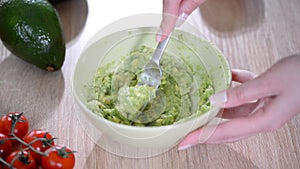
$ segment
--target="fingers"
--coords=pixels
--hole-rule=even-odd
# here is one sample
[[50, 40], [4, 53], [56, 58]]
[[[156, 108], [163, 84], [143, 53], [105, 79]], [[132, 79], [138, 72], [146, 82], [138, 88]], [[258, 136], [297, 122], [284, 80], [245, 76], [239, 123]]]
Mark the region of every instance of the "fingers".
[[[202, 129], [200, 129], [191, 133], [186, 137], [183, 140], [178, 146], [178, 149], [182, 150], [183, 148], [187, 148], [197, 144], [206, 143], [215, 144], [220, 143], [224, 143], [236, 141], [243, 138], [251, 136], [255, 132], [250, 132], [248, 131], [259, 130], [255, 127], [255, 123], [250, 123], [248, 118], [237, 118], [223, 123], [215, 127], [212, 126], [208, 128]], [[211, 136], [207, 138], [204, 133], [207, 133], [208, 131], [211, 132]]]
[[[259, 76], [254, 78], [253, 80], [247, 81], [241, 85], [234, 87], [222, 92], [216, 94], [210, 97], [211, 104], [222, 107], [227, 108], [238, 106], [262, 98], [267, 97], [274, 96], [279, 94], [279, 92], [286, 91], [291, 91], [286, 89], [287, 83], [290, 87], [293, 87], [293, 81], [299, 77], [295, 72], [299, 71], [298, 61], [300, 60], [298, 55], [294, 56], [285, 58], [281, 60], [275, 64], [265, 72]], [[233, 72], [233, 78], [238, 81], [244, 81], [248, 79], [246, 76], [240, 74], [244, 74], [244, 73]], [[239, 74], [242, 76], [237, 75]]]
[[163, 3], [163, 19], [160, 26], [161, 30], [157, 33], [156, 39], [157, 41], [161, 41], [165, 39], [167, 35], [168, 35], [172, 32], [173, 28], [177, 25], [178, 26], [182, 24], [187, 18], [189, 14], [202, 4], [205, 0], [164, 0]]
[[206, 1], [204, 0], [184, 0], [181, 5], [180, 8], [180, 13], [184, 13], [189, 14], [193, 12], [191, 11], [193, 11], [203, 3]]
[[221, 117], [225, 119], [230, 119], [242, 117], [246, 117], [253, 113], [257, 107], [258, 107], [260, 102], [254, 102], [252, 103], [247, 104], [232, 108], [226, 109], [224, 109], [223, 113], [222, 111]]
[[179, 15], [179, 11], [180, 5], [182, 0], [163, 0], [163, 13], [167, 13], [168, 14], [177, 16]]
[[[273, 79], [269, 77], [267, 73], [266, 74], [262, 74], [262, 75], [244, 83], [242, 85], [236, 86], [227, 90], [216, 94], [210, 97], [210, 101], [212, 105], [220, 106], [221, 107], [228, 108], [237, 106], [254, 101], [258, 99], [263, 98], [268, 96], [272, 96], [277, 94], [277, 87], [278, 87], [274, 81], [274, 77]], [[252, 75], [245, 73], [246, 72], [240, 73], [234, 72], [236, 80], [241, 82], [254, 77], [250, 77], [254, 75]], [[243, 76], [236, 76], [238, 74], [243, 74]]]
[[182, 0], [164, 0], [163, 3], [163, 16], [159, 31], [157, 34], [156, 39], [157, 41], [161, 41], [165, 39], [167, 35], [169, 35], [171, 31], [172, 31], [176, 24], [177, 16], [179, 15], [179, 11], [180, 5]]
[[263, 75], [250, 81], [245, 82], [241, 85], [229, 89], [225, 92], [227, 96], [227, 102], [225, 102], [224, 107], [233, 107], [237, 106], [254, 101], [255, 100], [266, 97], [273, 96], [277, 94], [277, 88], [276, 83], [273, 82], [273, 79], [268, 78], [268, 77]]
[[175, 16], [176, 15], [171, 15], [164, 13], [163, 16], [162, 21], [160, 26], [160, 30], [157, 32], [156, 39], [158, 42], [163, 41], [172, 31], [176, 24], [177, 19], [177, 15]]
[[[232, 118], [241, 117], [245, 117], [252, 113], [258, 105], [260, 102], [258, 101], [256, 102], [255, 102], [240, 106], [232, 108], [226, 109], [222, 112], [222, 118], [228, 119]], [[233, 69], [232, 72], [232, 80], [240, 83], [244, 83], [255, 78], [256, 76], [257, 75], [247, 70]]]
[[[220, 106], [221, 107], [231, 107], [229, 106], [225, 106], [225, 102], [229, 101], [228, 100], [228, 95], [235, 95], [231, 93], [233, 92], [242, 90], [247, 90], [242, 88], [244, 87], [243, 86], [238, 88], [239, 87], [231, 88], [230, 90], [221, 92], [214, 95], [210, 97], [210, 101], [212, 105]], [[244, 83], [248, 81], [253, 80], [256, 76], [255, 74], [251, 72], [246, 70], [234, 69], [232, 71], [232, 80], [236, 82], [243, 83]], [[238, 100], [238, 98], [235, 99]], [[243, 89], [239, 89], [240, 88], [241, 88]], [[238, 97], [240, 96], [235, 96]], [[230, 97], [233, 98], [235, 97]], [[235, 101], [230, 101], [233, 102]]]
[[245, 83], [246, 81], [253, 80], [256, 76], [257, 75], [252, 72], [246, 70], [236, 69], [232, 69], [232, 80], [240, 83]]
[[[286, 114], [282, 112], [292, 112], [294, 111], [292, 107], [287, 107], [285, 103], [286, 97], [277, 97], [268, 104], [263, 106], [250, 116], [238, 118], [224, 122], [216, 126], [212, 126], [200, 129], [193, 132], [183, 139], [179, 145], [178, 149], [181, 150], [188, 148], [196, 144], [203, 143], [208, 143], [212, 144], [221, 143], [233, 142], [241, 139], [249, 137], [261, 132], [273, 131], [277, 129], [283, 125], [287, 120], [291, 118], [295, 113]], [[210, 132], [210, 135], [206, 134]], [[209, 135], [211, 137], [206, 137]]]
[[[224, 109], [224, 110], [221, 117], [225, 119], [229, 119], [241, 117], [246, 117], [250, 115], [254, 111], [258, 108], [261, 101], [255, 101], [257, 102], [252, 102], [247, 104], [232, 108]], [[232, 71], [232, 80], [240, 83], [244, 83], [250, 80], [253, 80], [256, 76], [257, 75], [252, 72], [246, 70], [234, 69]]]
[[224, 110], [218, 117], [220, 117], [224, 119], [230, 119], [242, 117], [246, 117], [252, 114], [262, 107], [262, 106], [270, 103], [273, 99], [268, 97], [267, 98], [263, 98], [258, 100], [258, 101], [250, 103], [236, 107], [225, 109]]

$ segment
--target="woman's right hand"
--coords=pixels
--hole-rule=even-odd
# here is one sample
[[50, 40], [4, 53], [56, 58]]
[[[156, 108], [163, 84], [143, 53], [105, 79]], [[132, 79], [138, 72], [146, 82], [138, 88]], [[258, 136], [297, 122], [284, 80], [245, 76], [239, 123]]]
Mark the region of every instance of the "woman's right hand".
[[179, 26], [180, 25], [186, 20], [190, 13], [191, 13], [205, 1], [206, 0], [163, 0], [163, 19], [160, 26], [160, 30], [157, 34], [157, 38], [156, 36], [157, 41], [161, 41], [164, 40], [167, 35], [172, 31], [175, 26]]

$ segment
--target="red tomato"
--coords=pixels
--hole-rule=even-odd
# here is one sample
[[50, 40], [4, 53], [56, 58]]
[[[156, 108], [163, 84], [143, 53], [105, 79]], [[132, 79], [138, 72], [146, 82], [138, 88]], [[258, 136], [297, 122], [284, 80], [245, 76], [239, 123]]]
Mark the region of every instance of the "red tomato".
[[12, 152], [12, 145], [10, 140], [4, 140], [8, 138], [7, 136], [1, 133], [0, 134], [0, 157], [4, 159]]
[[23, 113], [15, 112], [11, 112], [4, 116], [0, 119], [0, 133], [2, 133], [10, 137], [11, 137], [10, 132], [11, 134], [12, 123], [16, 123], [16, 125], [13, 132], [17, 137], [22, 138], [25, 136], [29, 129], [29, 123], [26, 117], [21, 114]]
[[74, 152], [69, 148], [64, 146], [58, 145], [55, 146], [47, 150], [48, 156], [43, 156], [42, 159], [42, 165], [43, 169], [71, 169], [74, 167], [75, 163], [75, 159]]
[[7, 158], [6, 162], [8, 163], [12, 163], [12, 161], [16, 158], [17, 158], [12, 164], [14, 168], [21, 169], [37, 169], [37, 166], [35, 162], [33, 157], [28, 152], [23, 150], [23, 151], [18, 150], [11, 153]]
[[[31, 146], [36, 150], [42, 152], [44, 152], [49, 148], [55, 144], [54, 142], [54, 138], [47, 132], [43, 130], [37, 129], [38, 130], [34, 130], [26, 134], [23, 139], [27, 144], [32, 143]], [[34, 157], [35, 161], [38, 163], [41, 161], [42, 155], [36, 153], [30, 150], [30, 154]], [[38, 138], [43, 138], [47, 140], [41, 140], [33, 141]], [[23, 145], [23, 148], [25, 148], [27, 147]], [[34, 141], [33, 143], [31, 142]]]

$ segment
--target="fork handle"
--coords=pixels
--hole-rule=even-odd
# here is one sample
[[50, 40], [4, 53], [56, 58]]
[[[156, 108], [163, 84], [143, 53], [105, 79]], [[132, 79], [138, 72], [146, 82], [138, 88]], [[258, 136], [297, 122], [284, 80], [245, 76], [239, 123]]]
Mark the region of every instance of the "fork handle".
[[166, 47], [171, 36], [172, 32], [163, 40], [164, 41], [159, 42], [155, 51], [151, 59], [153, 61], [157, 64], [159, 65], [160, 61], [161, 58]]

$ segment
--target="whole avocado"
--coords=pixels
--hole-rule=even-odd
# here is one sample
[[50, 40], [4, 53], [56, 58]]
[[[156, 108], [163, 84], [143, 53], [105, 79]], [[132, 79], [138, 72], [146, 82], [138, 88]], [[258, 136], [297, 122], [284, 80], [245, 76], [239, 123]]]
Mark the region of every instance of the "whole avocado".
[[63, 1], [64, 0], [47, 0], [52, 4], [56, 4]]
[[44, 70], [51, 71], [59, 70], [63, 65], [65, 57], [65, 41], [64, 41], [62, 28], [58, 14], [54, 7], [46, 0], [0, 0], [0, 37], [4, 45], [16, 56]]

